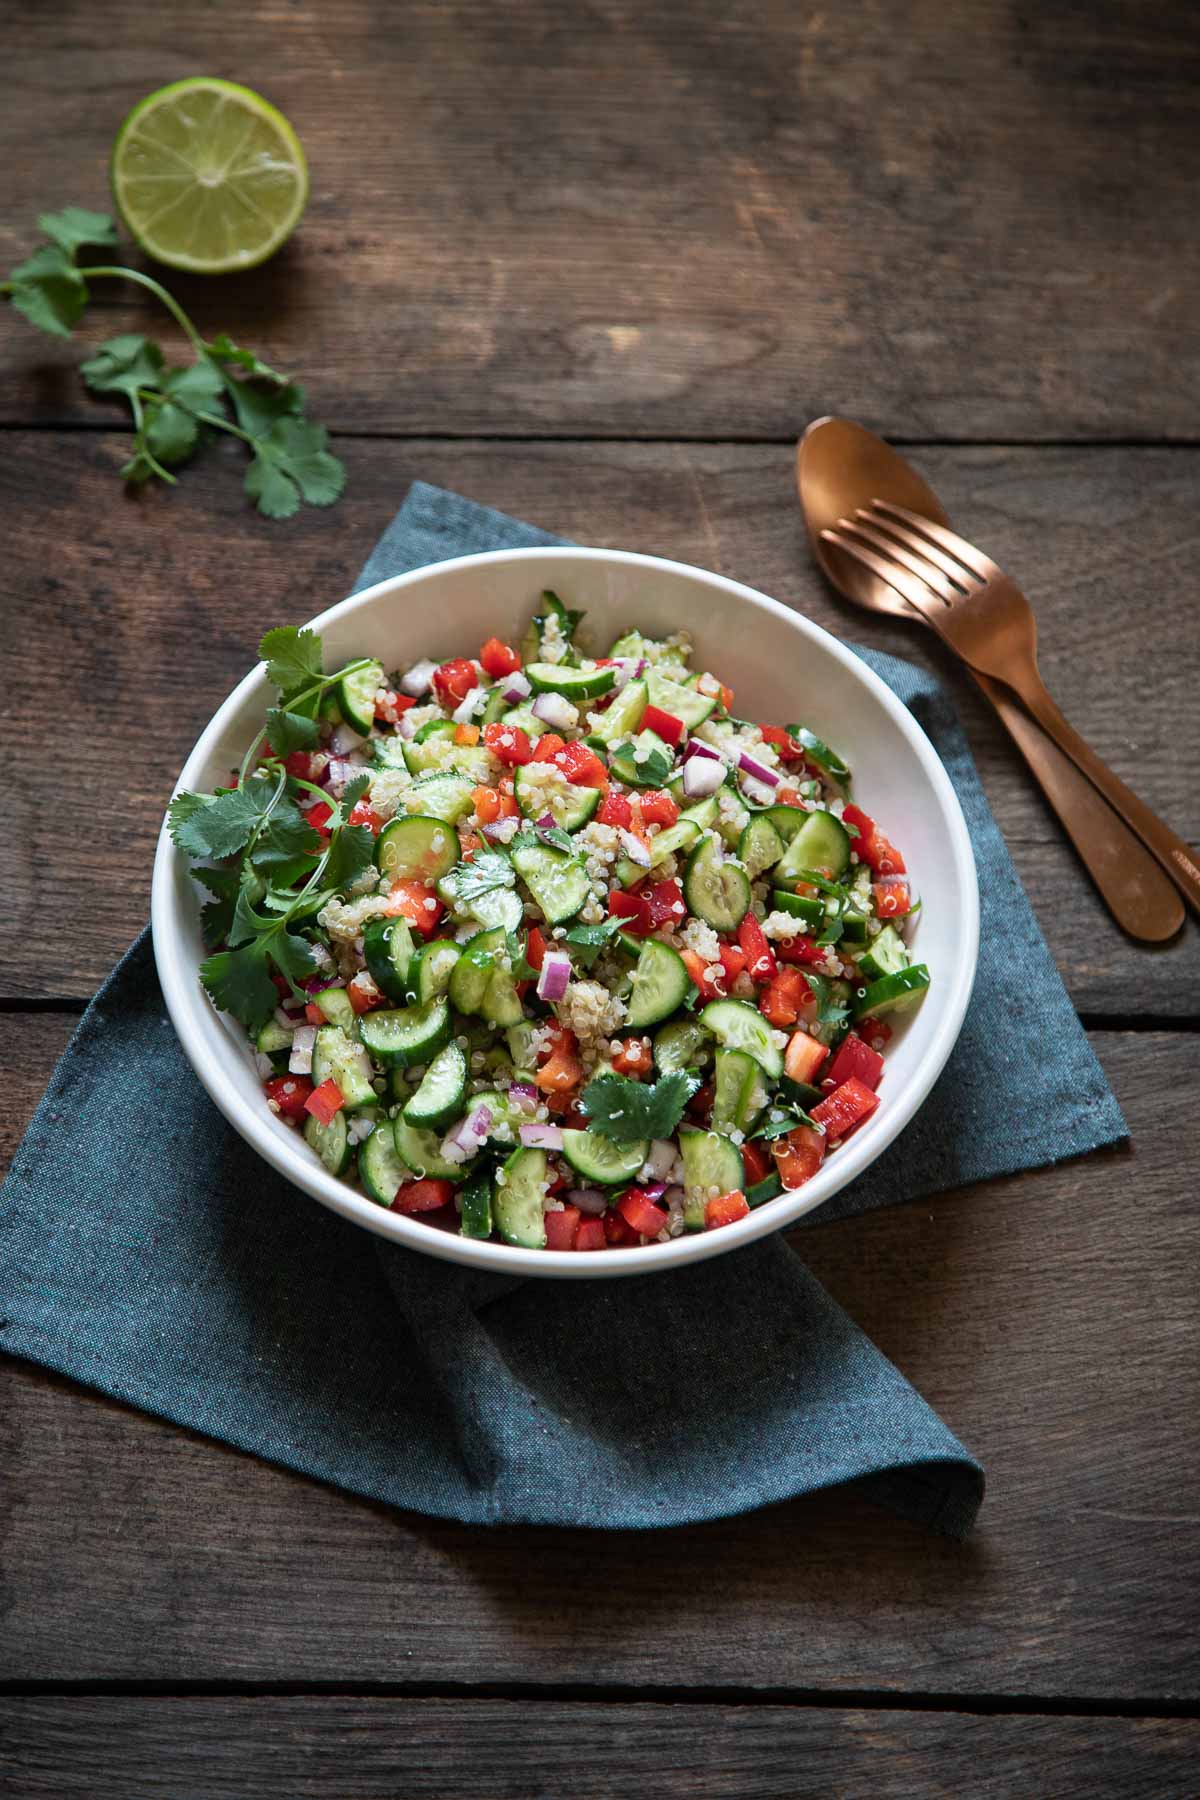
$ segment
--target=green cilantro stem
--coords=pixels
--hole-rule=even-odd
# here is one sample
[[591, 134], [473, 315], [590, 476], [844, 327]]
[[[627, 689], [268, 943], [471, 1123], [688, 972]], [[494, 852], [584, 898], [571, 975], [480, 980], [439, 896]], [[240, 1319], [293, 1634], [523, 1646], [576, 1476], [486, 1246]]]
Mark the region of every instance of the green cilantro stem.
[[208, 358], [207, 348], [189, 317], [164, 287], [152, 278], [138, 271], [119, 266], [96, 266], [78, 270], [82, 278], [109, 278], [129, 280], [151, 292], [163, 304], [185, 333], [197, 354]]
[[133, 391], [129, 396], [137, 436], [142, 442], [142, 453], [150, 466], [159, 477], [170, 485], [177, 485], [177, 478], [164, 468], [152, 454], [145, 442], [144, 427], [144, 414], [141, 400], [137, 392]]

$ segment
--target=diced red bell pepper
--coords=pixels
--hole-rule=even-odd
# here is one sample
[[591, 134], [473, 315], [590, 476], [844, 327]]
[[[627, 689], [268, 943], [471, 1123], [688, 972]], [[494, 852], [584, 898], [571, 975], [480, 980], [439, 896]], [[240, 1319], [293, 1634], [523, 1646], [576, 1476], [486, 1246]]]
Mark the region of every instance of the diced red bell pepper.
[[665, 1226], [668, 1219], [668, 1211], [656, 1205], [642, 1190], [634, 1187], [625, 1192], [617, 1204], [617, 1210], [636, 1234], [654, 1238]]
[[328, 1125], [344, 1105], [343, 1095], [333, 1078], [328, 1078], [312, 1089], [305, 1100], [303, 1109], [311, 1114], [323, 1125]]
[[673, 826], [678, 821], [680, 810], [674, 798], [664, 790], [654, 790], [639, 795], [643, 822], [648, 825], [656, 824], [665, 828]]
[[770, 1173], [772, 1162], [769, 1150], [763, 1142], [747, 1139], [741, 1146], [744, 1176], [747, 1186], [753, 1186], [760, 1182]]
[[776, 940], [774, 947], [777, 958], [784, 963], [800, 966], [818, 966], [825, 962], [827, 951], [816, 944], [812, 937], [802, 933], [798, 933], [793, 939]]
[[406, 711], [417, 703], [416, 698], [397, 691], [389, 690], [385, 697], [377, 698], [375, 706], [375, 718], [382, 723], [393, 723]]
[[612, 1055], [612, 1067], [618, 1073], [638, 1080], [653, 1069], [653, 1057], [649, 1039], [634, 1037], [622, 1041], [620, 1050]]
[[800, 1187], [815, 1175], [823, 1162], [826, 1148], [826, 1138], [822, 1132], [806, 1125], [771, 1141], [771, 1150], [784, 1188], [790, 1191]]
[[907, 915], [912, 909], [910, 885], [904, 876], [886, 876], [872, 885], [878, 917], [885, 919], [895, 918]]
[[751, 1209], [744, 1193], [737, 1189], [728, 1193], [708, 1200], [705, 1209], [705, 1229], [710, 1230], [731, 1224], [748, 1215]]
[[817, 1123], [823, 1125], [830, 1141], [841, 1140], [856, 1126], [871, 1115], [879, 1104], [879, 1097], [860, 1078], [852, 1076], [840, 1085], [813, 1109], [810, 1116]]
[[305, 1017], [308, 1024], [315, 1026], [319, 1026], [327, 1022], [325, 1015], [321, 1008], [313, 1002], [308, 1002], [305, 1007]]
[[610, 791], [603, 800], [595, 816], [598, 823], [621, 829], [628, 829], [632, 823], [632, 810], [629, 798], [625, 795]]
[[455, 726], [454, 735], [454, 742], [456, 746], [465, 747], [474, 747], [478, 745], [480, 737], [480, 729], [477, 725], [470, 723], [460, 723]]
[[715, 1094], [714, 1084], [706, 1081], [687, 1102], [686, 1111], [690, 1119], [702, 1123], [708, 1119], [712, 1110]]
[[905, 874], [906, 868], [903, 856], [893, 846], [871, 817], [851, 802], [843, 808], [843, 822], [854, 827], [860, 834], [852, 845], [860, 860], [880, 876]]
[[708, 971], [712, 965], [707, 965], [698, 953], [690, 949], [686, 949], [680, 953], [690, 977], [704, 999], [709, 1000], [726, 997], [727, 991], [725, 971], [723, 964], [719, 976], [711, 976]]
[[309, 1098], [313, 1092], [313, 1085], [307, 1077], [288, 1074], [269, 1079], [264, 1084], [264, 1091], [268, 1099], [274, 1102], [283, 1116], [298, 1119], [304, 1116]]
[[737, 928], [738, 942], [746, 957], [746, 970], [757, 984], [771, 981], [777, 973], [776, 960], [759, 922], [753, 913], [747, 913]]
[[566, 742], [559, 734], [552, 732], [547, 732], [537, 739], [534, 745], [532, 760], [536, 762], [547, 761], [552, 761], [560, 750], [564, 748]]
[[771, 1024], [780, 1029], [785, 1029], [795, 1024], [811, 991], [799, 969], [794, 967], [785, 967], [779, 970], [759, 999], [759, 1008]]
[[552, 1029], [549, 1051], [534, 1078], [536, 1085], [544, 1091], [564, 1094], [578, 1087], [585, 1071], [578, 1055], [578, 1041], [573, 1032], [560, 1025]]
[[547, 948], [546, 940], [540, 928], [535, 923], [528, 930], [525, 952], [525, 959], [536, 974], [541, 972]]
[[288, 754], [284, 759], [284, 766], [288, 775], [301, 780], [312, 780], [312, 760], [309, 752], [302, 750], [297, 750]]
[[804, 747], [781, 727], [763, 724], [759, 727], [764, 741], [775, 747], [786, 762], [802, 760], [804, 756]]
[[719, 954], [725, 977], [725, 984], [728, 989], [747, 968], [747, 957], [745, 951], [738, 946], [722, 942], [719, 950]]
[[428, 938], [436, 930], [445, 907], [432, 886], [416, 880], [405, 880], [394, 883], [389, 891], [387, 912], [390, 916], [403, 916], [412, 927]]
[[608, 785], [608, 775], [604, 764], [594, 750], [579, 740], [565, 744], [554, 756], [553, 762], [573, 785], [602, 789]]
[[638, 890], [648, 910], [652, 929], [657, 929], [664, 925], [677, 926], [681, 924], [686, 914], [681, 885], [677, 879], [673, 878], [645, 886]]
[[514, 649], [494, 636], [486, 641], [480, 651], [479, 660], [485, 672], [495, 680], [512, 673], [521, 667], [521, 659]]
[[654, 928], [648, 903], [643, 893], [614, 887], [609, 893], [609, 916], [623, 920], [623, 929], [633, 936], [647, 936]]
[[319, 800], [305, 813], [306, 821], [324, 837], [330, 836], [330, 822], [334, 816], [335, 808], [330, 802]]
[[494, 722], [483, 726], [484, 745], [502, 764], [509, 767], [522, 766], [534, 760], [534, 751], [529, 736], [522, 728], [501, 722]]
[[478, 684], [475, 668], [469, 660], [464, 658], [455, 658], [447, 661], [435, 671], [432, 680], [438, 698], [442, 705], [452, 709], [458, 706]]
[[427, 1212], [440, 1209], [451, 1204], [453, 1199], [454, 1185], [447, 1179], [424, 1178], [401, 1185], [391, 1204], [391, 1209], [406, 1214]]
[[598, 1217], [590, 1216], [581, 1220], [576, 1233], [574, 1248], [578, 1252], [603, 1250], [606, 1246], [606, 1235], [603, 1221]]
[[684, 722], [676, 716], [651, 704], [646, 706], [643, 712], [639, 726], [639, 730], [650, 730], [673, 747], [679, 743], [685, 732]]
[[633, 1232], [619, 1212], [610, 1209], [603, 1216], [603, 1231], [608, 1244], [618, 1246], [629, 1246], [637, 1243], [637, 1234]]
[[790, 1039], [785, 1054], [785, 1072], [789, 1079], [799, 1083], [813, 1084], [816, 1074], [829, 1055], [828, 1048], [803, 1030], [796, 1030]]
[[348, 823], [353, 826], [366, 826], [376, 837], [383, 827], [384, 819], [364, 798], [356, 802], [349, 816]]
[[346, 990], [352, 1009], [358, 1016], [388, 1004], [387, 998], [379, 989], [370, 975], [363, 971], [353, 977], [347, 985]]
[[543, 1215], [547, 1249], [569, 1251], [574, 1249], [581, 1216], [580, 1209], [572, 1205], [565, 1205], [561, 1211], [550, 1210]]
[[827, 1071], [827, 1077], [836, 1087], [854, 1077], [872, 1091], [876, 1090], [884, 1068], [884, 1058], [852, 1031], [843, 1041]]

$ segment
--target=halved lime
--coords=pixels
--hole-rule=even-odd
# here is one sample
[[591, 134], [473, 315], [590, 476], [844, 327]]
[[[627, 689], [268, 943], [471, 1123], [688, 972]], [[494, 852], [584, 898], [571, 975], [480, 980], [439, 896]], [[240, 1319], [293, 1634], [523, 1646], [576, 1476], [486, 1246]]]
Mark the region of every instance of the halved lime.
[[110, 175], [116, 203], [132, 236], [149, 255], [168, 266], [200, 273], [224, 273], [260, 264], [286, 241], [301, 217], [308, 195], [307, 165], [299, 139], [284, 115], [253, 91], [221, 79], [196, 76], [161, 88], [135, 106], [120, 128], [112, 152]]

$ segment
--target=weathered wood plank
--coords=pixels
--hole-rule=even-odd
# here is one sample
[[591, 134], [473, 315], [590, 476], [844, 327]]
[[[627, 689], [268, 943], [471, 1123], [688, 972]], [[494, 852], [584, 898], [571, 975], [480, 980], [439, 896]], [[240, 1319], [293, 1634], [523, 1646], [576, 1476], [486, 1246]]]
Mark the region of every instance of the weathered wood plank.
[[[124, 451], [116, 438], [31, 432], [11, 435], [0, 475], [0, 503], [9, 519], [5, 691], [12, 813], [0, 847], [0, 875], [13, 926], [0, 943], [0, 996], [76, 996], [90, 992], [145, 919], [153, 839], [172, 781], [209, 713], [250, 664], [267, 625], [308, 616], [343, 594], [414, 476], [451, 486], [580, 541], [668, 554], [734, 575], [789, 601], [838, 634], [940, 667], [959, 700], [992, 804], [1080, 1009], [1194, 1015], [1200, 983], [1200, 940], [1194, 928], [1161, 954], [1129, 945], [1102, 908], [1026, 771], [979, 695], [923, 631], [854, 610], [827, 592], [808, 558], [785, 448], [735, 446], [347, 444], [352, 484], [342, 506], [275, 527], [246, 513], [233, 454], [227, 467], [197, 467], [177, 493], [122, 500], [114, 474]], [[1200, 638], [1172, 559], [1191, 536], [1200, 495], [1200, 451], [942, 450], [921, 457], [956, 519], [1027, 583], [1042, 622], [1043, 667], [1061, 705], [1119, 772], [1183, 834], [1199, 840]], [[63, 806], [86, 815], [86, 831], [62, 832]], [[44, 733], [56, 719], [54, 755], [48, 759]]]
[[[1131, 1123], [1135, 1148], [795, 1234], [814, 1272], [985, 1463], [990, 1489], [975, 1536], [956, 1547], [841, 1492], [698, 1529], [655, 1534], [470, 1530], [376, 1508], [189, 1435], [14, 1362], [0, 1363], [0, 1596], [5, 1614], [0, 1680], [593, 1684], [1198, 1700], [1200, 1662], [1190, 1601], [1200, 1574], [1194, 1493], [1200, 1476], [1195, 1124], [1184, 1101], [1200, 1075], [1200, 1041], [1186, 1034], [1132, 1033], [1094, 1038]], [[25, 1062], [23, 1021], [4, 1038], [5, 1058]]]
[[669, 1800], [814, 1800], [868, 1791], [884, 1800], [926, 1800], [930, 1794], [970, 1794], [973, 1800], [1007, 1800], [1016, 1793], [1086, 1796], [1086, 1800], [1151, 1800], [1191, 1789], [1200, 1748], [1200, 1722], [1178, 1719], [1136, 1720], [765, 1706], [627, 1705], [456, 1699], [407, 1700], [299, 1696], [264, 1699], [0, 1699], [0, 1795], [13, 1800], [162, 1800], [245, 1800], [326, 1800], [331, 1793], [363, 1800], [529, 1800], [569, 1793], [581, 1800], [610, 1800], [653, 1793]]
[[[733, 11], [720, 0], [642, 4], [421, 0], [400, 10], [339, 0], [292, 8], [260, 3], [149, 11], [135, 0], [7, 8], [1, 41], [8, 100], [0, 126], [7, 203], [0, 244], [5, 270], [28, 251], [38, 211], [70, 202], [105, 205], [108, 148], [125, 110], [162, 82], [199, 71], [256, 77], [299, 127], [313, 167], [313, 194], [302, 232], [273, 264], [243, 279], [175, 284], [206, 330], [226, 329], [305, 378], [320, 414], [354, 430], [784, 437], [832, 402], [883, 430], [928, 437], [1195, 436], [1200, 380], [1194, 95], [1200, 40], [1194, 8], [1097, 0], [1084, 10], [971, 0], [815, 8], [779, 0]], [[3, 320], [4, 418], [54, 420], [96, 416], [72, 371], [78, 353]], [[151, 302], [103, 314], [88, 334], [162, 320]]]

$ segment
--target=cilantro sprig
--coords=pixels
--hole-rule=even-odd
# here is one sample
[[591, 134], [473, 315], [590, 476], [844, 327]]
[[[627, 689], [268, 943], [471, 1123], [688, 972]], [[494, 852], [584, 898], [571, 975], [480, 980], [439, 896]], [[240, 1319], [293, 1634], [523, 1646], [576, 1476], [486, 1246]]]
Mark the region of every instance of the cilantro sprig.
[[207, 343], [178, 302], [157, 280], [139, 270], [103, 262], [79, 266], [82, 249], [118, 250], [116, 226], [108, 215], [73, 207], [39, 216], [38, 226], [46, 240], [0, 284], [0, 291], [33, 326], [55, 336], [70, 337], [92, 297], [91, 282], [112, 279], [130, 281], [155, 296], [187, 337], [195, 360], [179, 367], [169, 366], [161, 345], [144, 335], [127, 332], [102, 343], [80, 370], [93, 393], [122, 397], [132, 413], [134, 450], [120, 472], [133, 486], [156, 480], [175, 486], [173, 468], [187, 461], [204, 438], [220, 432], [239, 438], [251, 453], [243, 487], [263, 515], [275, 519], [291, 518], [304, 503], [325, 507], [338, 499], [345, 485], [344, 465], [328, 450], [326, 429], [306, 418], [304, 388], [222, 334]]
[[618, 1144], [627, 1144], [650, 1138], [669, 1138], [678, 1126], [688, 1101], [700, 1086], [699, 1077], [686, 1071], [675, 1071], [648, 1085], [613, 1072], [606, 1072], [594, 1077], [583, 1090], [580, 1103], [598, 1133]]
[[292, 748], [306, 747], [317, 740], [315, 716], [325, 689], [362, 664], [354, 663], [325, 675], [319, 638], [311, 631], [286, 626], [267, 633], [259, 647], [272, 681], [281, 691], [281, 705], [268, 713], [267, 732], [250, 745], [235, 785], [212, 794], [180, 792], [168, 808], [168, 829], [176, 845], [195, 861], [212, 860], [192, 872], [211, 897], [201, 913], [205, 941], [212, 953], [201, 966], [200, 977], [216, 1006], [234, 1015], [251, 1034], [273, 1013], [278, 997], [272, 971], [285, 979], [296, 994], [318, 963], [304, 931], [326, 901], [352, 886], [373, 863], [375, 842], [368, 827], [348, 823], [354, 807], [370, 783], [365, 773], [347, 784], [322, 837], [307, 821], [295, 796], [313, 784], [290, 775], [283, 761]]

